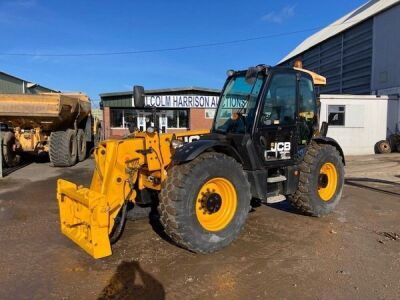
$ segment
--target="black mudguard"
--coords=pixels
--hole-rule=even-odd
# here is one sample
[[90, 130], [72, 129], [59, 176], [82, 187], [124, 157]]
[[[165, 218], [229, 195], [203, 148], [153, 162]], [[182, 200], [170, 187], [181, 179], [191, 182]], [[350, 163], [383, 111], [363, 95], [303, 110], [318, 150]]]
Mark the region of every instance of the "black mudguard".
[[319, 144], [329, 144], [335, 147], [339, 152], [342, 157], [343, 163], [345, 166], [345, 158], [344, 153], [338, 142], [334, 139], [329, 137], [321, 136], [317, 137], [315, 137], [311, 140], [313, 140]]
[[185, 144], [182, 147], [178, 148], [173, 156], [173, 161], [177, 163], [181, 163], [188, 162], [194, 159], [201, 154], [205, 152], [210, 150], [226, 154], [235, 158], [238, 162], [243, 163], [242, 159], [240, 155], [234, 147], [227, 143], [219, 140], [200, 140]]

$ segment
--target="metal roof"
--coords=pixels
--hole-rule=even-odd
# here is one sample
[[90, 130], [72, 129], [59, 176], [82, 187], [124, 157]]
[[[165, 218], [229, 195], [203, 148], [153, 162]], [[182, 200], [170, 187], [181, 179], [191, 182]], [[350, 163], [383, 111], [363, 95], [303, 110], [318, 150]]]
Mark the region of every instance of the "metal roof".
[[336, 21], [318, 32], [312, 35], [305, 40], [300, 44], [291, 52], [278, 63], [279, 64], [284, 62], [302, 53], [316, 45], [346, 30], [387, 9], [395, 5], [400, 4], [400, 0], [372, 0], [354, 10]]
[[[162, 94], [178, 92], [185, 92], [190, 91], [197, 92], [220, 93], [220, 89], [202, 88], [204, 87], [188, 86], [190, 87], [173, 88], [155, 89], [149, 90], [145, 89], [145, 94], [151, 95], [156, 94]], [[125, 96], [123, 95], [133, 95], [133, 90], [131, 91], [116, 92], [108, 93], [104, 93], [100, 94], [100, 97]]]
[[2, 74], [9, 77], [16, 79], [27, 84], [27, 87], [28, 89], [36, 87], [40, 87], [53, 92], [60, 92], [55, 90], [54, 90], [50, 88], [45, 87], [39, 84], [23, 79], [20, 78], [5, 72], [1, 71], [0, 70], [0, 74]]

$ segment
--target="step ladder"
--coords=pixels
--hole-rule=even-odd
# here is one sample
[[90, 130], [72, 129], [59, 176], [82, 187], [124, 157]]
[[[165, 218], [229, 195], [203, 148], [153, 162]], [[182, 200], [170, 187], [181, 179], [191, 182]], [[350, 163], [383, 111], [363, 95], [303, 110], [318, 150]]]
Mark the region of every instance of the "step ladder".
[[[286, 200], [286, 196], [282, 195], [283, 194], [278, 194], [278, 195], [267, 197], [267, 199], [263, 201], [263, 203], [270, 204], [272, 204], [282, 202]], [[278, 175], [276, 176], [272, 176], [267, 178], [267, 183], [276, 183], [285, 181], [288, 179], [284, 176], [282, 175]]]

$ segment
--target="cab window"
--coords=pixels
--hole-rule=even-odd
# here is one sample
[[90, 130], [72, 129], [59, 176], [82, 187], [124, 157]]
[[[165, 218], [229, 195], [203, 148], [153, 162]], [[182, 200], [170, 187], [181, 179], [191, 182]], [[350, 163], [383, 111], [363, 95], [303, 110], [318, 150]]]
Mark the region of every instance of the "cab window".
[[279, 73], [274, 75], [269, 85], [269, 87], [264, 100], [264, 106], [261, 121], [263, 125], [295, 125], [296, 107], [296, 77], [295, 73]]
[[299, 117], [308, 120], [313, 119], [315, 115], [316, 110], [316, 106], [314, 96], [314, 90], [312, 80], [306, 77], [302, 76], [300, 79], [299, 84]]
[[299, 100], [298, 123], [298, 129], [300, 138], [299, 141], [300, 144], [307, 144], [311, 139], [315, 128], [314, 127], [318, 122], [316, 114], [316, 103], [314, 93], [314, 89], [312, 80], [306, 76], [301, 75], [299, 82]]

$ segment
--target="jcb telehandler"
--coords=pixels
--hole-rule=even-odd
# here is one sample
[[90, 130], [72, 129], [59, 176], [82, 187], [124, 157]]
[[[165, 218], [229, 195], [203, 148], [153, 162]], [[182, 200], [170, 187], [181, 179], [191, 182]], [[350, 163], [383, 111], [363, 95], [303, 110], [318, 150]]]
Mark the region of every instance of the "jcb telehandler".
[[[59, 203], [62, 232], [69, 237], [96, 259], [111, 255], [111, 244], [117, 240], [123, 229], [128, 206], [140, 202], [140, 194], [148, 190], [157, 191], [160, 220], [166, 232], [176, 244], [195, 252], [209, 253], [228, 245], [238, 236], [246, 221], [252, 197], [268, 202], [282, 201], [286, 198], [303, 213], [314, 216], [321, 216], [330, 213], [340, 200], [344, 181], [344, 156], [341, 148], [336, 141], [326, 136], [327, 126], [318, 127], [318, 107], [314, 85], [326, 84], [325, 78], [312, 72], [299, 68], [259, 66], [242, 71], [230, 71], [222, 92], [211, 131], [196, 141], [184, 144], [183, 137], [200, 134], [192, 131], [181, 134], [164, 134], [152, 126], [145, 132], [133, 132], [129, 138], [122, 140], [108, 140], [100, 143], [95, 150], [95, 168], [90, 188], [81, 187], [62, 179], [58, 180], [57, 198]], [[145, 102], [143, 88], [134, 87], [135, 107], [143, 107]]]

